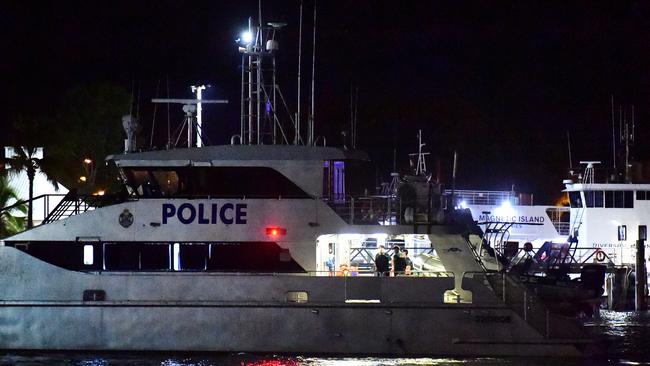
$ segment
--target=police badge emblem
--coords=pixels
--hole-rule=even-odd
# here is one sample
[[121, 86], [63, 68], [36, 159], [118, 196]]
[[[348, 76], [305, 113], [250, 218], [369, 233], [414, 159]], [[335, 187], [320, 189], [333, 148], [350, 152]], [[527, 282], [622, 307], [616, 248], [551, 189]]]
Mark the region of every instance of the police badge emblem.
[[132, 214], [130, 213], [128, 209], [124, 209], [122, 213], [120, 214], [119, 219], [119, 223], [122, 227], [126, 228], [130, 227], [133, 223], [134, 218]]

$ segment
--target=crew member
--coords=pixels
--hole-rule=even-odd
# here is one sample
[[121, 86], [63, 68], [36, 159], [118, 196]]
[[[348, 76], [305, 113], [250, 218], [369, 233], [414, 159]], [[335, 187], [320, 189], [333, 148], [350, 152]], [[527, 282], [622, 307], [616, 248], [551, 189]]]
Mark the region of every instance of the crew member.
[[375, 257], [375, 268], [376, 276], [390, 276], [389, 258], [387, 254], [385, 253], [383, 245], [379, 245], [379, 251]]
[[402, 253], [397, 245], [393, 248], [394, 252], [392, 259], [392, 275], [395, 276], [404, 275], [406, 268], [406, 262], [403, 251]]

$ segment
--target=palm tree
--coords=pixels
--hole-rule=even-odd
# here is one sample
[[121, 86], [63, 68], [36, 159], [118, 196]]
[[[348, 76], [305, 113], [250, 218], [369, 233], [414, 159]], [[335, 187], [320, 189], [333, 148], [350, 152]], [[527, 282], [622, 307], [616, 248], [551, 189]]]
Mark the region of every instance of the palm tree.
[[7, 207], [9, 202], [13, 200], [19, 201], [20, 199], [14, 189], [8, 184], [8, 179], [4, 176], [0, 176], [0, 238], [12, 235], [25, 229], [25, 222], [24, 217], [17, 217], [12, 214], [18, 212], [25, 214], [27, 211], [25, 204], [20, 204], [10, 209], [3, 209]]
[[13, 146], [14, 156], [4, 160], [7, 165], [9, 174], [17, 175], [22, 171], [26, 171], [29, 185], [29, 192], [27, 218], [27, 228], [33, 228], [33, 183], [36, 173], [40, 171], [45, 174], [47, 178], [58, 191], [58, 184], [54, 178], [47, 174], [47, 168], [44, 172], [42, 169], [42, 159], [37, 157], [38, 148], [31, 146]]

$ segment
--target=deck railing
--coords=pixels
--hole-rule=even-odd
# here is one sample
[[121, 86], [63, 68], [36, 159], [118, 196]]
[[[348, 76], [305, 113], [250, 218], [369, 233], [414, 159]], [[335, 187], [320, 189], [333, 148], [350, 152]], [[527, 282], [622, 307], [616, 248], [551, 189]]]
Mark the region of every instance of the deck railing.
[[378, 225], [398, 225], [402, 223], [402, 203], [400, 199], [392, 196], [365, 196], [361, 197], [343, 196], [345, 197], [332, 198], [326, 197], [322, 198], [343, 220], [349, 224], [361, 225], [365, 224]]
[[503, 272], [467, 272], [463, 274], [463, 279], [468, 277], [477, 278], [483, 278], [497, 296], [511, 309], [546, 338], [577, 339], [584, 337], [584, 333], [577, 322], [576, 319], [562, 316], [552, 313], [539, 297], [530, 289], [510, 274]]

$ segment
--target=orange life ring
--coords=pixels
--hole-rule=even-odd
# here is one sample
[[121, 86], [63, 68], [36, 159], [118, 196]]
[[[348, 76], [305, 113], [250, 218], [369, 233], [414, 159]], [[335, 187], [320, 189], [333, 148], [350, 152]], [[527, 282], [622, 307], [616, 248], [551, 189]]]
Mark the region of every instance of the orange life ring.
[[603, 262], [605, 260], [606, 256], [605, 252], [601, 250], [598, 250], [595, 255], [597, 261], [599, 262]]

